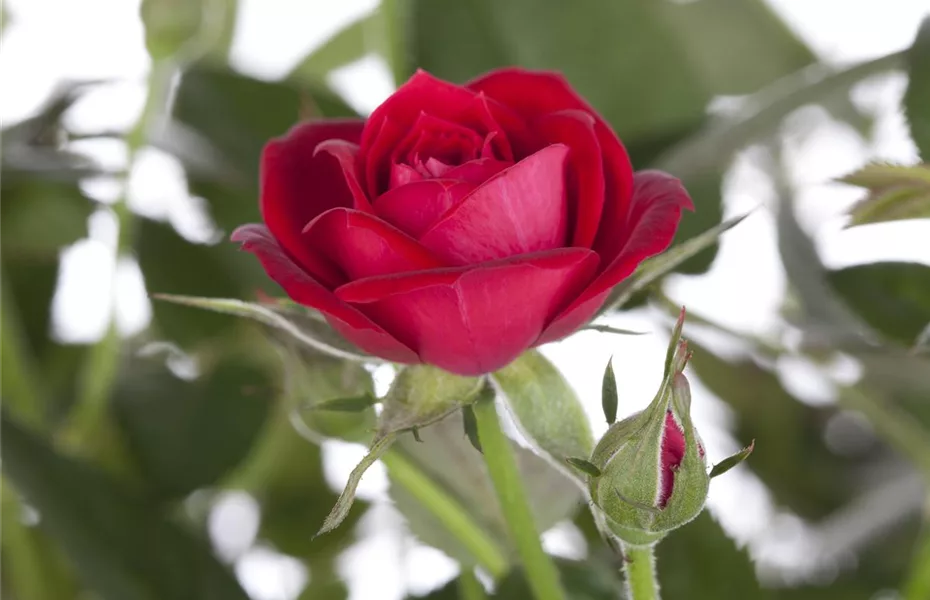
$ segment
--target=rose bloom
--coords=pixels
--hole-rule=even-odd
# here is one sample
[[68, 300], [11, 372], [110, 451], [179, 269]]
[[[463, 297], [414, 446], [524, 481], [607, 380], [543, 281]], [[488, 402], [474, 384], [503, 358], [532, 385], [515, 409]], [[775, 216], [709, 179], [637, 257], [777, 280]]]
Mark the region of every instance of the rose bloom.
[[371, 354], [400, 363], [427, 363], [461, 375], [485, 374], [507, 365], [529, 348], [567, 336], [588, 321], [602, 305], [612, 287], [631, 274], [644, 259], [668, 248], [684, 209], [693, 207], [679, 180], [659, 171], [633, 172], [626, 150], [610, 127], [558, 74], [506, 67], [459, 86], [419, 71], [364, 120], [321, 120], [301, 123], [266, 146], [262, 157], [260, 207], [264, 223], [241, 226], [231, 237], [257, 256], [266, 271], [294, 301], [318, 310], [344, 337]]

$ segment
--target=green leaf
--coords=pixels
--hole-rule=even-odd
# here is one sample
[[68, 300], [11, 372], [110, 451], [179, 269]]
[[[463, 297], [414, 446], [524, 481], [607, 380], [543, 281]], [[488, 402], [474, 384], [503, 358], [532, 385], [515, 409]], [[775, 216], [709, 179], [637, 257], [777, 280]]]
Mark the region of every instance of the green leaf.
[[[421, 429], [422, 443], [417, 443], [408, 436], [400, 437], [390, 452], [402, 455], [408, 463], [447, 495], [462, 510], [472, 524], [504, 551], [514, 551], [482, 457], [461, 433], [464, 426], [462, 413], [457, 412], [428, 427]], [[581, 492], [568, 478], [542, 458], [512, 442], [522, 480], [527, 490], [536, 523], [542, 532], [573, 514], [581, 504]], [[418, 500], [416, 491], [396, 483], [391, 460], [386, 460], [392, 483], [390, 494], [398, 508], [407, 519], [412, 532], [424, 542], [438, 548], [465, 565], [482, 564], [459, 538]]]
[[164, 598], [198, 600], [249, 600], [232, 575], [213, 558], [208, 545], [164, 518], [159, 508], [123, 489], [105, 475], [89, 465], [60, 456], [43, 441], [3, 415], [1, 443], [4, 473], [40, 514], [42, 527], [57, 539], [88, 585], [106, 600], [154, 600]]
[[600, 477], [602, 474], [601, 470], [595, 465], [586, 459], [574, 457], [569, 457], [565, 459], [570, 465], [588, 475], [592, 477]]
[[754, 449], [755, 441], [753, 440], [748, 446], [736, 453], [715, 464], [711, 470], [710, 477], [713, 478], [722, 475], [747, 459]]
[[259, 435], [268, 413], [272, 389], [266, 374], [241, 360], [227, 360], [193, 382], [176, 378], [162, 363], [140, 360], [124, 366], [114, 391], [113, 406], [131, 452], [138, 462], [147, 481], [160, 496], [181, 497], [199, 488], [214, 484], [246, 457]]
[[905, 93], [903, 103], [913, 138], [922, 156], [926, 161], [930, 161], [930, 18], [925, 18], [918, 32], [916, 39], [907, 54], [907, 61], [909, 80], [908, 88]]
[[882, 262], [849, 267], [828, 273], [828, 280], [833, 290], [841, 296], [855, 312], [865, 320], [869, 325], [889, 338], [907, 346], [914, 344], [922, 330], [930, 320], [930, 266], [916, 263]]
[[869, 195], [852, 208], [850, 226], [871, 223], [920, 218], [930, 218], [930, 166], [920, 165], [911, 167], [879, 163], [872, 163], [839, 180], [869, 189]]
[[675, 246], [663, 253], [646, 261], [635, 271], [633, 275], [614, 287], [598, 314], [602, 314], [612, 309], [621, 307], [635, 295], [674, 270], [678, 266], [689, 258], [694, 256], [704, 249], [716, 243], [720, 235], [734, 227], [747, 217], [748, 214], [730, 219], [711, 228], [697, 236]]
[[547, 455], [558, 465], [562, 465], [567, 457], [590, 456], [595, 444], [586, 413], [576, 394], [555, 366], [538, 351], [530, 350], [506, 367], [492, 374], [492, 378], [502, 393], [503, 399], [515, 422], [530, 442]]
[[320, 82], [332, 71], [362, 58], [368, 53], [382, 49], [384, 44], [384, 35], [381, 10], [376, 9], [369, 14], [355, 21], [339, 31], [310, 53], [294, 67], [286, 78], [295, 81], [307, 81]]
[[616, 421], [618, 404], [618, 394], [616, 380], [612, 364], [612, 356], [606, 366], [602, 382], [602, 406], [607, 424], [611, 425]]

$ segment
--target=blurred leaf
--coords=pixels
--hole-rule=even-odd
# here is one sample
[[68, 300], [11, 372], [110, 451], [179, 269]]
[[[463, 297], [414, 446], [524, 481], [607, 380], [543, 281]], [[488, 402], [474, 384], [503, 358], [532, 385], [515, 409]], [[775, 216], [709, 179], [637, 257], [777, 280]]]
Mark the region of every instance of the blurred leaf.
[[360, 395], [362, 396], [342, 397], [334, 398], [315, 403], [311, 406], [307, 406], [308, 410], [324, 411], [347, 412], [362, 412], [371, 407], [378, 399], [371, 395]]
[[909, 82], [903, 101], [912, 136], [922, 156], [926, 161], [930, 161], [930, 17], [924, 19], [913, 45], [907, 53], [907, 61]]
[[148, 482], [160, 496], [181, 497], [199, 488], [213, 484], [246, 457], [259, 434], [268, 412], [271, 383], [263, 372], [241, 361], [227, 360], [194, 381], [185, 381], [172, 374], [164, 364], [141, 360], [123, 367], [114, 392], [113, 406], [131, 451], [140, 465]]
[[776, 217], [776, 221], [779, 253], [790, 285], [803, 311], [799, 324], [815, 346], [824, 345], [828, 347], [861, 345], [865, 333], [862, 321], [838, 299], [827, 279], [827, 273], [821, 262], [813, 241], [801, 227], [796, 218], [793, 198], [787, 190], [782, 189]]
[[[139, 263], [145, 277], [147, 290], [153, 294], [185, 294], [215, 297], [243, 297], [264, 286], [270, 290], [272, 286], [256, 264], [242, 260], [233, 244], [227, 243], [211, 246], [190, 243], [183, 238], [169, 225], [146, 219], [139, 219], [137, 223], [136, 250]], [[224, 316], [173, 305], [165, 302], [154, 302], [152, 308], [159, 331], [166, 337], [188, 348], [202, 339], [221, 334], [229, 326], [230, 320]]]
[[833, 289], [871, 326], [889, 338], [910, 347], [930, 320], [930, 267], [917, 263], [883, 262], [855, 266], [829, 272], [828, 280]]
[[322, 81], [331, 71], [363, 58], [366, 54], [382, 49], [384, 43], [382, 17], [380, 10], [376, 8], [372, 12], [348, 25], [326, 40], [322, 45], [315, 49], [293, 68], [288, 75], [288, 80], [303, 81]]
[[180, 53], [194, 42], [200, 29], [207, 10], [210, 3], [199, 0], [141, 0], [140, 14], [145, 30], [145, 42], [147, 51], [153, 60], [167, 59]]
[[[562, 559], [555, 559], [563, 586], [566, 590], [567, 600], [617, 600], [619, 592], [623, 587], [619, 577], [619, 571], [592, 561], [581, 562]], [[521, 600], [532, 597], [531, 591], [521, 571], [516, 569], [502, 582], [493, 598], [504, 600]], [[682, 597], [693, 598], [690, 594]], [[677, 598], [670, 594], [669, 598]]]
[[[511, 548], [506, 526], [499, 508], [495, 491], [487, 474], [483, 459], [464, 435], [462, 416], [457, 412], [420, 431], [422, 442], [417, 442], [410, 436], [399, 437], [392, 452], [400, 453], [425, 476], [454, 499], [457, 505], [467, 512], [472, 522], [501, 547]], [[545, 460], [513, 443], [517, 460], [538, 527], [542, 531], [567, 518], [581, 505], [582, 497], [579, 489], [564, 475]], [[424, 542], [440, 549], [465, 565], [476, 565], [476, 557], [448, 529], [435, 515], [422, 505], [407, 486], [397, 485], [392, 477], [391, 496], [408, 521], [411, 531]], [[389, 473], [393, 473], [389, 462]]]
[[[716, 94], [743, 94], [814, 61], [811, 53], [765, 6], [756, 0], [706, 0], [688, 4], [606, 0], [593, 2], [581, 12], [558, 0], [494, 2], [490, 0], [467, 2], [421, 0], [412, 2], [408, 35], [411, 62], [407, 66], [408, 76], [416, 66], [453, 81], [462, 82], [492, 68], [509, 65], [561, 71], [611, 123], [625, 142], [632, 143], [640, 136], [671, 131], [703, 121], [707, 103]], [[616, 86], [605, 85], [605, 77], [622, 84], [622, 94]]]
[[173, 114], [173, 126], [157, 144], [175, 154], [186, 167], [191, 193], [207, 199], [212, 217], [222, 229], [229, 231], [242, 224], [259, 220], [258, 199], [258, 177], [261, 150], [270, 139], [284, 134], [296, 123], [308, 117], [338, 117], [355, 116], [354, 111], [333, 93], [319, 83], [302, 82], [300, 86], [285, 82], [266, 82], [244, 76], [225, 68], [196, 64], [185, 70], [178, 88]]
[[850, 226], [871, 223], [920, 218], [930, 218], [930, 166], [920, 165], [910, 167], [880, 163], [870, 163], [861, 169], [840, 179], [840, 181], [867, 188], [870, 194], [852, 208]]
[[762, 589], [757, 580], [752, 562], [746, 550], [737, 547], [706, 509], [699, 517], [687, 525], [673, 532], [657, 546], [657, 559], [658, 575], [664, 596], [671, 598], [705, 599], [732, 598], [763, 600], [775, 597], [770, 590]]
[[699, 174], [718, 172], [730, 163], [735, 153], [748, 145], [776, 134], [784, 118], [803, 106], [824, 102], [829, 106], [838, 93], [847, 93], [853, 85], [872, 76], [900, 68], [903, 61], [902, 53], [895, 53], [838, 71], [822, 65], [810, 67], [777, 82], [746, 99], [740, 110], [733, 115], [712, 120], [699, 132], [671, 149], [661, 157], [654, 166], [672, 173], [686, 181]]
[[249, 600], [230, 573], [215, 560], [207, 543], [196, 539], [161, 516], [158, 508], [120, 488], [102, 473], [88, 465], [58, 455], [39, 438], [23, 429], [4, 415], [2, 421], [3, 471], [41, 516], [41, 526], [54, 536], [74, 563], [89, 586], [107, 600], [152, 600], [169, 598], [180, 600]]
[[630, 277], [614, 287], [598, 314], [602, 314], [611, 309], [623, 307], [634, 295], [643, 290], [674, 270], [678, 265], [715, 243], [722, 234], [737, 225], [747, 217], [748, 214], [730, 219], [713, 227], [694, 237], [674, 246], [665, 252], [644, 262]]
[[504, 403], [513, 417], [516, 425], [531, 443], [553, 460], [554, 464], [563, 465], [567, 457], [590, 457], [594, 447], [594, 441], [586, 413], [574, 391], [556, 367], [538, 351], [530, 350], [506, 367], [492, 374], [492, 378], [502, 393]]
[[94, 207], [94, 203], [82, 193], [77, 183], [36, 178], [7, 180], [4, 172], [0, 213], [2, 250], [5, 260], [38, 260], [57, 261], [59, 253], [63, 248], [87, 236], [87, 220]]
[[824, 442], [823, 428], [833, 409], [817, 408], [801, 403], [786, 391], [776, 376], [750, 360], [726, 361], [690, 340], [689, 344], [694, 352], [689, 364], [707, 388], [731, 407], [735, 414], [735, 438], [757, 440], [750, 467], [769, 487], [776, 503], [789, 507], [804, 518], [819, 518], [839, 507], [848, 496], [852, 484], [848, 470], [851, 463], [829, 451]]

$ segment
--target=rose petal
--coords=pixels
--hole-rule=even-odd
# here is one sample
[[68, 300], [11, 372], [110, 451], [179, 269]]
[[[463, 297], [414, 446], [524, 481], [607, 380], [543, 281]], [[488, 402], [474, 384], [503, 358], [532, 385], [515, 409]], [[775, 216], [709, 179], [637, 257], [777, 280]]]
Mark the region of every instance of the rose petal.
[[464, 163], [451, 169], [444, 174], [444, 178], [464, 181], [476, 184], [480, 184], [501, 171], [514, 165], [514, 163], [506, 161], [502, 161], [490, 158], [481, 158]]
[[389, 189], [393, 189], [413, 182], [419, 181], [423, 179], [423, 175], [411, 166], [404, 164], [393, 164], [391, 167]]
[[490, 141], [498, 158], [509, 161], [515, 159], [511, 144], [515, 139], [524, 151], [524, 156], [539, 146], [529, 149], [527, 140], [532, 138], [522, 118], [494, 100], [460, 86], [436, 78], [420, 69], [414, 75], [372, 113], [365, 128], [360, 145], [364, 163], [363, 176], [369, 194], [374, 197], [385, 191], [390, 163], [389, 155], [414, 128], [413, 125], [422, 112], [470, 129], [483, 136], [494, 133]]
[[483, 145], [483, 137], [470, 128], [421, 112], [407, 136], [391, 151], [391, 163], [406, 163], [412, 165], [424, 162], [432, 156], [445, 162], [458, 164], [478, 157]]
[[604, 203], [605, 187], [601, 150], [595, 131], [595, 119], [588, 113], [578, 110], [568, 110], [545, 115], [534, 122], [534, 128], [538, 130], [548, 143], [563, 143], [570, 148], [567, 173], [567, 184], [569, 225], [571, 232], [571, 245], [575, 247], [591, 247], [597, 234]]
[[321, 143], [316, 147], [315, 155], [324, 154], [329, 154], [337, 160], [353, 200], [353, 206], [357, 211], [372, 212], [371, 204], [358, 180], [356, 168], [356, 158], [358, 151], [358, 145], [341, 140], [328, 140]]
[[564, 248], [482, 265], [359, 280], [338, 288], [335, 293], [345, 301], [361, 305], [364, 311], [411, 347], [416, 348], [423, 361], [461, 375], [478, 375], [493, 371], [506, 365], [531, 346], [551, 317], [585, 285], [597, 269], [598, 256], [588, 249]]
[[417, 354], [395, 338], [357, 309], [343, 302], [304, 271], [285, 253], [265, 226], [253, 224], [240, 227], [232, 234], [232, 239], [242, 243], [242, 248], [255, 254], [270, 277], [279, 284], [294, 301], [321, 311], [331, 326], [347, 339], [365, 351], [388, 360], [405, 363], [420, 363]]
[[583, 110], [595, 118], [595, 129], [604, 157], [605, 203], [601, 219], [602, 227], [593, 247], [605, 259], [613, 258], [619, 251], [615, 236], [616, 228], [625, 222], [633, 186], [633, 170], [626, 150], [606, 121], [576, 92], [561, 74], [542, 71], [530, 71], [519, 68], [503, 68], [484, 75], [466, 84], [469, 89], [484, 93], [520, 114], [532, 118], [555, 112], [567, 110]]
[[261, 163], [261, 180], [260, 209], [264, 220], [272, 234], [300, 266], [328, 285], [336, 285], [343, 282], [343, 277], [331, 263], [306, 246], [300, 235], [303, 228], [309, 221], [330, 208], [352, 205], [352, 196], [336, 161], [328, 156], [315, 156], [314, 151], [318, 144], [332, 138], [356, 143], [362, 134], [363, 120], [329, 120], [300, 123], [283, 136], [268, 143], [263, 151]]
[[417, 239], [426, 231], [443, 215], [477, 186], [471, 183], [446, 179], [431, 179], [418, 181], [392, 189], [379, 197], [374, 204], [375, 212], [386, 221]]
[[692, 201], [678, 179], [659, 171], [648, 170], [636, 172], [635, 185], [626, 229], [617, 231], [615, 235], [622, 240], [621, 249], [615, 258], [591, 284], [545, 331], [539, 343], [556, 340], [572, 332], [591, 317], [598, 309], [614, 286], [631, 274], [642, 261], [667, 249], [673, 239], [679, 223], [683, 209], [693, 210]]
[[567, 223], [564, 169], [568, 148], [560, 143], [543, 149], [490, 179], [472, 192], [450, 210], [420, 238], [421, 243], [442, 259], [453, 264], [469, 264], [557, 248], [565, 244]]
[[685, 442], [684, 432], [675, 420], [672, 412], [668, 411], [666, 415], [665, 429], [661, 449], [662, 479], [660, 496], [658, 500], [658, 507], [664, 508], [671, 497], [674, 485], [674, 474], [682, 462], [685, 452]]
[[351, 280], [381, 275], [437, 268], [447, 266], [435, 257], [414, 239], [371, 214], [344, 208], [335, 208], [321, 215], [306, 226], [304, 234], [309, 244], [335, 261]]

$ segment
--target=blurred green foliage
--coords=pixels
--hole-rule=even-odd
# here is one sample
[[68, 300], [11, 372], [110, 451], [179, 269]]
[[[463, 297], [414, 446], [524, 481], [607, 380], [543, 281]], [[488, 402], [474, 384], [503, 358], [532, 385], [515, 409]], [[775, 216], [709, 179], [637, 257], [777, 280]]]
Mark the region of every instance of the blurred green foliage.
[[[86, 237], [88, 216], [112, 209], [91, 198], [82, 182], [91, 177], [122, 179], [72, 151], [64, 117], [81, 95], [101, 82], [64, 86], [31, 118], [2, 130], [0, 270], [2, 285], [2, 594], [14, 600], [248, 598], [207, 538], [206, 521], [191, 506], [224, 490], [247, 490], [262, 510], [256, 542], [295, 558], [313, 572], [301, 599], [344, 599], [349, 594], [336, 569], [337, 558], [354, 540], [353, 526], [369, 506], [356, 501], [343, 528], [311, 539], [337, 497], [325, 481], [318, 442], [327, 437], [362, 442], [373, 425], [373, 412], [340, 413], [306, 410], [313, 403], [372, 392], [372, 375], [357, 363], [334, 360], [254, 323], [155, 300], [150, 328], [119, 343], [118, 376], [104, 388], [103, 419], [71, 437], [79, 387], [99, 369], [91, 346], [63, 343], [53, 335], [50, 314], [62, 249]], [[145, 43], [156, 61], [181, 76], [170, 106], [157, 106], [164, 125], [145, 132], [144, 144], [167, 151], [183, 165], [190, 194], [203, 198], [212, 221], [225, 237], [238, 224], [257, 221], [258, 166], [262, 145], [303, 118], [355, 116], [353, 109], [328, 86], [328, 74], [372, 52], [385, 58], [398, 84], [418, 67], [459, 83], [498, 65], [561, 70], [617, 130], [638, 169], [671, 163], [694, 197], [698, 210], [683, 220], [678, 243], [722, 222], [721, 184], [734, 152], [753, 142], [777, 148], [782, 120], [797, 107], [819, 103], [861, 130], [862, 118], [849, 101], [849, 88], [867, 75], [897, 66], [909, 70], [904, 105], [913, 136], [925, 161], [930, 149], [930, 20], [908, 53], [810, 82], [791, 75], [816, 63], [815, 55], [759, 0], [703, 0], [695, 2], [596, 0], [579, 7], [555, 0], [389, 0], [308, 55], [281, 81], [261, 81], [236, 72], [226, 60], [238, 10], [233, 0], [180, 3], [170, 0], [144, 0]], [[820, 264], [812, 243], [793, 217], [792, 191], [779, 184], [779, 243], [790, 289], [783, 316], [803, 339], [799, 346], [735, 335], [744, 350], [737, 357], [716, 353], [712, 343], [694, 347], [693, 371], [732, 411], [735, 438], [758, 443], [746, 467], [769, 489], [776, 505], [815, 526], [851, 509], [884, 481], [873, 474], [914, 470], [913, 449], [930, 430], [930, 359], [911, 348], [930, 321], [930, 269], [919, 263], [874, 263], [830, 271]], [[841, 567], [835, 581], [813, 584], [803, 579], [778, 587], [760, 585], [747, 551], [738, 548], [708, 513], [671, 536], [659, 548], [659, 573], [667, 598], [872, 599], [882, 590], [918, 590], [904, 600], [919, 600], [930, 565], [913, 509], [847, 550], [857, 568]], [[126, 237], [150, 292], [253, 300], [259, 293], [280, 295], [257, 266], [228, 243], [194, 243], [166, 223], [135, 214]], [[461, 505], [510, 556], [504, 531], [477, 454], [456, 419], [423, 431], [424, 445], [404, 437], [394, 451]], [[622, 586], [618, 566], [562, 475], [528, 450], [520, 455], [542, 523], [574, 518], [586, 537], [589, 559], [558, 564], [572, 599], [617, 598]], [[838, 351], [863, 362], [866, 385], [855, 384], [867, 406], [811, 405], [796, 397], [777, 372], [779, 358], [801, 358], [824, 370]], [[395, 482], [390, 493], [416, 536], [469, 566], [476, 562], [414, 493]], [[862, 411], [876, 432], [856, 432], [869, 450], [839, 454], [826, 433], [844, 407]], [[715, 97], [749, 96], [738, 115], [710, 117], [707, 106]], [[674, 266], [677, 273], [704, 274], [716, 255], [713, 246]], [[494, 598], [526, 598], [529, 592], [515, 569], [498, 584]], [[623, 298], [622, 310], [647, 301], [662, 282], [658, 277]], [[436, 599], [461, 597], [456, 579], [427, 597]], [[770, 179], [782, 182], [784, 172], [774, 151]], [[696, 152], [707, 140], [721, 142], [724, 152]], [[903, 418], [911, 439], [897, 436]], [[108, 139], [112, 131], [81, 136]], [[297, 309], [288, 318], [313, 318]]]

